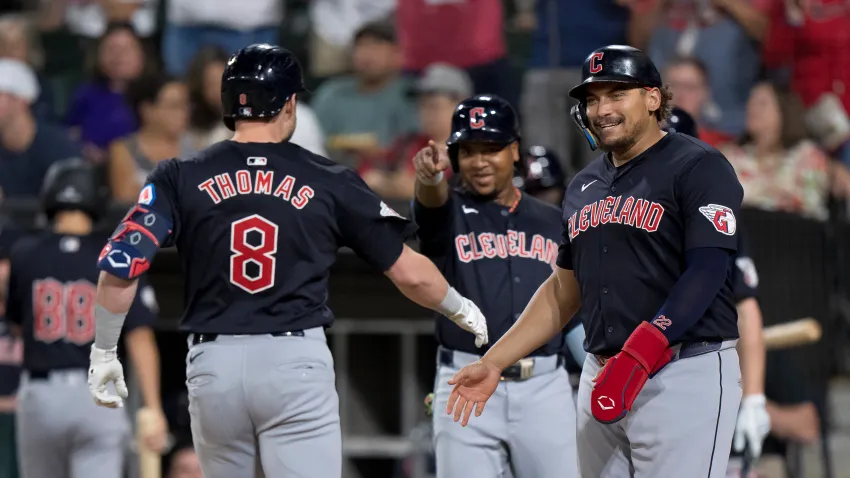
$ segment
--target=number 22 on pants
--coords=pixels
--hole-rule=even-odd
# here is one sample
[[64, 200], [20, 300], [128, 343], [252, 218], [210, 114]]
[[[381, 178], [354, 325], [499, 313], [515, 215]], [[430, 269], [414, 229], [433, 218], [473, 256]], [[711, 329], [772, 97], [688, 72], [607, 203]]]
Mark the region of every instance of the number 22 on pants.
[[49, 343], [62, 339], [78, 345], [86, 345], [94, 339], [94, 306], [97, 286], [85, 280], [63, 283], [53, 278], [34, 281], [33, 288], [34, 338], [39, 341]]
[[[277, 251], [278, 245], [278, 226], [272, 222], [259, 215], [255, 214], [236, 221], [231, 224], [231, 243], [230, 248], [233, 253], [230, 257], [230, 282], [252, 295], [266, 290], [274, 286], [276, 259], [274, 255]], [[254, 276], [249, 275], [248, 264], [254, 264], [257, 270]]]

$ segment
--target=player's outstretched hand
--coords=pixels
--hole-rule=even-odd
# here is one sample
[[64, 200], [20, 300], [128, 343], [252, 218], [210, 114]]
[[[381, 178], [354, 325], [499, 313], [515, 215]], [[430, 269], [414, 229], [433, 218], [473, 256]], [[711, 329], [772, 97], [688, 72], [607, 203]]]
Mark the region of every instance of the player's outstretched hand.
[[466, 427], [474, 407], [476, 416], [480, 416], [484, 409], [486, 402], [495, 391], [501, 378], [501, 369], [483, 360], [480, 360], [462, 368], [447, 383], [454, 386], [447, 403], [446, 413], [453, 416], [455, 423], [462, 419], [461, 425]]
[[422, 183], [428, 185], [435, 185], [442, 181], [444, 171], [450, 167], [450, 161], [445, 146], [438, 145], [431, 140], [428, 145], [415, 154], [413, 161], [416, 177]]
[[[88, 378], [88, 387], [97, 405], [109, 408], [118, 408], [123, 406], [123, 399], [127, 398], [128, 392], [123, 372], [123, 368], [117, 357], [117, 347], [107, 350], [103, 350], [91, 345], [90, 364]], [[118, 396], [107, 391], [107, 386], [110, 382], [114, 383]]]
[[464, 302], [461, 310], [457, 315], [447, 317], [463, 329], [474, 334], [476, 347], [481, 347], [489, 342], [487, 324], [486, 319], [480, 310], [471, 300], [464, 298]]
[[760, 457], [763, 441], [769, 432], [771, 426], [770, 417], [766, 409], [766, 400], [764, 395], [749, 395], [743, 398], [740, 407], [735, 430], [733, 446], [736, 452], [743, 452], [745, 448], [749, 448], [750, 455], [754, 461]]

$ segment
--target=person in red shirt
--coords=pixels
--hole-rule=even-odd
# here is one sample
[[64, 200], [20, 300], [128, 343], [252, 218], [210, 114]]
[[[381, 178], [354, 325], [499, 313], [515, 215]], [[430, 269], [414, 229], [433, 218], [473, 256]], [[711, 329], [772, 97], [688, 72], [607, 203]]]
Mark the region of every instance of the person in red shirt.
[[791, 85], [807, 107], [811, 107], [826, 93], [832, 93], [839, 97], [846, 111], [850, 111], [850, 56], [845, 53], [850, 47], [850, 4], [845, 0], [774, 0], [770, 13], [771, 18], [767, 37], [764, 43], [763, 60], [768, 69], [791, 68]]
[[[847, 142], [848, 138], [847, 116], [850, 108], [850, 55], [845, 53], [850, 47], [850, 4], [845, 0], [773, 0], [768, 31], [763, 50], [763, 62], [769, 70], [790, 69], [791, 87], [801, 98], [805, 107], [820, 111], [809, 114], [820, 115], [824, 133], [843, 130], [840, 136], [825, 137], [818, 134], [822, 147], [841, 158], [846, 164], [850, 166], [850, 146]], [[833, 123], [839, 117], [841, 121]], [[842, 123], [843, 127], [835, 126]]]
[[358, 172], [370, 187], [380, 196], [385, 199], [411, 199], [414, 194], [415, 175], [412, 160], [413, 156], [432, 141], [439, 144], [445, 143], [451, 132], [451, 120], [454, 109], [460, 101], [472, 95], [472, 84], [468, 75], [462, 70], [444, 63], [436, 63], [427, 67], [418, 81], [413, 93], [418, 97], [419, 120], [421, 128], [419, 132], [404, 136], [395, 142], [383, 155], [362, 159]]
[[489, 93], [499, 95], [515, 105], [516, 92], [510, 83], [507, 51], [504, 35], [503, 9], [501, 0], [455, 0], [449, 1], [427, 0], [406, 0], [398, 2], [395, 16], [400, 45], [403, 53], [405, 70], [418, 75], [431, 63], [444, 62], [466, 70], [474, 86], [474, 93]]

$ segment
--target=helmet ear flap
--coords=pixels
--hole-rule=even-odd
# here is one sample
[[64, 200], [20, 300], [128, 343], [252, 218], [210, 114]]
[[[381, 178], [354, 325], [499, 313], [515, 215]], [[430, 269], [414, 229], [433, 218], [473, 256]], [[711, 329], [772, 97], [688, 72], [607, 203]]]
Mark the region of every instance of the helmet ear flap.
[[593, 151], [597, 150], [599, 146], [598, 140], [589, 127], [589, 121], [586, 115], [586, 102], [581, 101], [571, 108], [570, 115], [580, 130], [584, 135], [588, 142], [590, 147]]

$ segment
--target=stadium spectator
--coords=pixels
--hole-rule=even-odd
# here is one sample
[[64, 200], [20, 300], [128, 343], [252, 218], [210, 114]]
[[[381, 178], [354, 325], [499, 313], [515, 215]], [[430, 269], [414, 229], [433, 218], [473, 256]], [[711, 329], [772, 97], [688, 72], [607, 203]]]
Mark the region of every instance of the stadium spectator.
[[407, 0], [398, 2], [395, 18], [406, 71], [418, 75], [431, 63], [444, 62], [465, 69], [472, 80], [475, 93], [490, 93], [499, 95], [513, 104], [517, 105], [517, 96], [510, 81], [510, 71], [504, 34], [503, 5], [501, 0], [466, 0], [452, 1]]
[[232, 132], [225, 127], [222, 121], [221, 102], [221, 78], [229, 55], [222, 48], [215, 46], [207, 46], [198, 51], [187, 71], [187, 85], [189, 89], [189, 98], [191, 107], [190, 130], [195, 146], [199, 149], [206, 147], [216, 142], [228, 139], [232, 136]]
[[203, 477], [198, 458], [196, 453], [191, 443], [179, 443], [172, 451], [167, 459], [168, 463], [167, 467], [166, 478], [201, 478]]
[[160, 161], [175, 157], [185, 157], [196, 150], [187, 130], [189, 119], [189, 104], [187, 88], [181, 81], [165, 76], [141, 77], [127, 88], [127, 97], [140, 126], [138, 131], [125, 138], [113, 142], [109, 149], [109, 170], [110, 186], [114, 200], [127, 203], [135, 201], [147, 177]]
[[353, 75], [332, 79], [325, 82], [317, 90], [312, 104], [321, 126], [328, 138], [328, 149], [333, 157], [346, 164], [354, 165], [360, 155], [369, 156], [378, 154], [400, 137], [417, 129], [417, 114], [407, 95], [409, 84], [400, 74], [401, 57], [392, 25], [385, 23], [372, 23], [363, 26], [355, 35], [353, 53]]
[[396, 0], [310, 0], [309, 5], [309, 16], [311, 24], [310, 37], [308, 41], [310, 74], [318, 78], [324, 78], [344, 73], [349, 70], [351, 55], [350, 49], [355, 33], [365, 24], [386, 19], [392, 14], [396, 6]]
[[719, 117], [719, 112], [711, 97], [707, 72], [704, 65], [697, 59], [693, 58], [678, 57], [668, 62], [663, 74], [664, 82], [668, 84], [673, 97], [671, 104], [684, 110], [697, 122], [700, 139], [715, 147], [733, 140], [733, 136], [719, 131], [712, 126]]
[[[195, 149], [201, 149], [220, 141], [230, 139], [233, 134], [222, 122], [220, 86], [222, 75], [228, 56], [220, 47], [209, 46], [200, 50], [189, 67], [187, 81], [191, 106], [190, 133]], [[299, 101], [296, 106], [298, 118], [296, 129], [290, 141], [320, 155], [327, 156], [324, 144], [325, 138], [314, 112], [307, 104]]]
[[765, 12], [772, 0], [645, 0], [636, 12], [638, 16], [630, 29], [630, 43], [637, 46], [644, 46], [659, 69], [663, 69], [670, 60], [678, 56], [698, 58], [707, 68], [711, 95], [718, 108], [716, 128], [727, 134], [738, 136], [743, 132], [746, 121], [745, 105], [750, 90], [758, 80], [760, 51], [758, 43], [764, 38], [769, 20]]
[[415, 176], [412, 160], [413, 156], [431, 140], [442, 146], [451, 134], [451, 120], [453, 112], [459, 102], [472, 95], [472, 84], [467, 74], [462, 70], [449, 65], [437, 63], [427, 67], [413, 90], [417, 98], [421, 131], [409, 134], [400, 138], [384, 153], [376, 157], [368, 158], [361, 162], [358, 172], [366, 182], [377, 194], [386, 199], [412, 199], [414, 194]]
[[728, 144], [720, 148], [734, 167], [744, 190], [744, 205], [766, 210], [788, 212], [824, 221], [828, 216], [827, 199], [830, 192], [830, 175], [846, 175], [846, 169], [839, 163], [832, 162], [813, 142], [807, 139], [803, 115], [804, 110], [800, 99], [792, 93], [768, 83], [760, 83], [753, 89], [747, 104], [747, 119], [745, 133], [739, 144]]
[[149, 37], [155, 32], [157, 11], [159, 0], [50, 0], [41, 2], [41, 28], [48, 31], [64, 27], [72, 33], [85, 38], [96, 39], [102, 36], [107, 29], [109, 24], [118, 22], [131, 24], [134, 30], [142, 37]]
[[847, 142], [849, 133], [848, 114], [850, 110], [850, 53], [850, 3], [836, 0], [818, 0], [804, 1], [796, 0], [778, 1], [773, 2], [770, 14], [770, 22], [764, 48], [763, 62], [769, 71], [790, 74], [791, 87], [801, 98], [805, 107], [815, 109], [808, 114], [819, 118], [809, 118], [810, 123], [821, 123], [826, 134], [819, 137], [822, 146], [829, 151], [834, 151], [850, 167], [850, 146]]
[[93, 74], [91, 80], [77, 87], [66, 121], [83, 145], [85, 154], [88, 159], [99, 162], [105, 160], [105, 150], [111, 142], [135, 131], [138, 126], [132, 111], [125, 98], [125, 90], [131, 82], [143, 75], [148, 65], [144, 49], [140, 39], [129, 24], [111, 24], [92, 51]]
[[164, 64], [169, 73], [176, 76], [183, 76], [193, 57], [204, 45], [217, 45], [230, 54], [252, 43], [277, 43], [279, 26], [283, 17], [283, 0], [169, 0], [166, 4], [166, 21], [163, 34], [162, 53]]
[[568, 111], [575, 102], [568, 94], [569, 90], [581, 81], [581, 70], [586, 57], [599, 46], [614, 44], [626, 44], [626, 32], [631, 17], [629, 8], [619, 5], [616, 0], [575, 0], [568, 2], [535, 1], [535, 28], [533, 33], [529, 63], [523, 79], [521, 106], [523, 118], [523, 143], [528, 144], [548, 145], [562, 161], [569, 163], [561, 166], [575, 173], [597, 156], [589, 147], [583, 135], [574, 125]]
[[44, 65], [44, 52], [41, 47], [39, 36], [31, 21], [23, 15], [7, 15], [0, 18], [0, 58], [11, 58], [26, 63], [36, 72], [40, 87], [40, 93], [38, 98], [32, 106], [32, 110], [36, 117], [42, 119], [53, 119], [55, 115], [53, 97], [50, 89], [45, 87], [45, 82], [39, 73]]
[[39, 95], [39, 86], [35, 74], [29, 66], [19, 61], [11, 59], [0, 59], [0, 190], [5, 198], [20, 197], [36, 197], [39, 193], [43, 178], [47, 170], [54, 162], [81, 156], [81, 150], [71, 139], [65, 130], [47, 121], [35, 118], [31, 109], [31, 105]]

